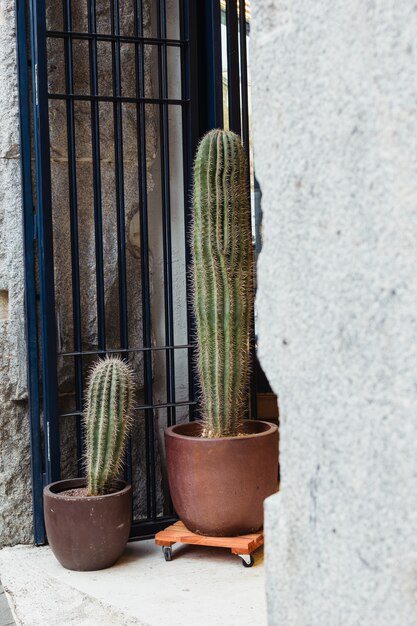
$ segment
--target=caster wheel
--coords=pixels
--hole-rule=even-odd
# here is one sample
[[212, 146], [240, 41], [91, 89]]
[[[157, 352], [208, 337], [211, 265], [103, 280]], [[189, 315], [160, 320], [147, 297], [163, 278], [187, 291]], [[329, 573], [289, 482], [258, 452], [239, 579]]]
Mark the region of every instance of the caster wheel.
[[163, 552], [165, 560], [166, 561], [171, 561], [172, 559], [172, 551], [171, 547], [165, 547], [167, 546], [163, 547]]
[[245, 555], [245, 557], [241, 557], [242, 563], [242, 565], [246, 568], [252, 567], [254, 564], [254, 559], [252, 555]]

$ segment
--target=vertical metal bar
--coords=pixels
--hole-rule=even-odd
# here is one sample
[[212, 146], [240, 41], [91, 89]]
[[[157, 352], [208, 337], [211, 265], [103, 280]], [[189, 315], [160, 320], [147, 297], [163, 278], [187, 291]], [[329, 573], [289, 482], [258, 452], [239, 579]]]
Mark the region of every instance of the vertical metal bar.
[[[160, 148], [161, 170], [161, 185], [163, 233], [164, 289], [165, 321], [165, 344], [171, 347], [174, 343], [172, 265], [171, 218], [169, 146], [169, 132], [168, 105], [165, 101], [159, 105], [160, 111]], [[167, 56], [167, 47], [165, 43], [158, 47], [159, 97], [163, 100], [168, 99]], [[166, 350], [166, 371], [167, 403], [175, 403], [175, 365], [174, 352], [172, 348]], [[158, 0], [157, 7], [157, 35], [159, 39], [166, 39], [166, 5], [165, 0]], [[176, 423], [176, 411], [175, 406], [169, 406], [167, 410], [167, 419], [168, 427]]]
[[[245, 0], [239, 0], [239, 21], [240, 53], [241, 102], [242, 138], [248, 165], [248, 170], [247, 193], [251, 194], [250, 147], [249, 122], [248, 85], [247, 46], [247, 36], [246, 13]], [[250, 347], [252, 367], [252, 372], [250, 381], [249, 392], [250, 409], [249, 414], [252, 419], [256, 419], [257, 415], [257, 398], [256, 375], [257, 360], [256, 353], [256, 345], [255, 318], [253, 313], [251, 322], [250, 333]]]
[[45, 430], [45, 470], [47, 483], [60, 479], [60, 446], [57, 393], [57, 368], [55, 302], [53, 251], [53, 237], [50, 156], [47, 80], [46, 23], [45, 3], [37, 0], [30, 0], [31, 43], [34, 120], [34, 137], [36, 168], [36, 190], [38, 225], [38, 242], [42, 355], [43, 397], [44, 426]]
[[[105, 303], [104, 278], [103, 247], [103, 231], [101, 185], [100, 141], [99, 118], [99, 103], [94, 97], [91, 102], [91, 129], [93, 173], [94, 218], [95, 238], [96, 276], [97, 308], [97, 324], [98, 346], [99, 350], [106, 350], [106, 342]], [[96, 8], [96, 0], [88, 0], [88, 32], [94, 35], [89, 41], [90, 87], [90, 94], [98, 97], [97, 40], [95, 36], [97, 31]]]
[[[180, 38], [189, 43], [181, 48], [181, 98], [185, 102], [182, 106], [183, 169], [184, 183], [184, 214], [185, 236], [186, 282], [187, 306], [187, 338], [188, 344], [192, 344], [194, 337], [194, 319], [190, 289], [190, 283], [188, 278], [192, 260], [191, 255], [190, 232], [192, 209], [192, 177], [193, 157], [198, 141], [197, 77], [198, 73], [196, 49], [197, 45], [196, 36], [196, 20], [197, 16], [195, 4], [186, 0], [180, 0]], [[188, 357], [189, 399], [194, 401], [195, 389], [194, 357], [192, 349], [188, 348]], [[195, 406], [191, 405], [189, 411], [189, 419], [193, 420], [196, 416]]]
[[[127, 291], [126, 250], [125, 215], [123, 146], [123, 136], [121, 92], [121, 61], [120, 38], [120, 15], [119, 0], [111, 0], [111, 34], [117, 36], [111, 43], [112, 50], [113, 94], [115, 100], [113, 105], [114, 127], [115, 169], [116, 188], [117, 222], [118, 266], [120, 333], [120, 345], [123, 349], [128, 348], [128, 324]], [[127, 455], [126, 477], [129, 483], [132, 479], [132, 459], [131, 440], [129, 439]]]
[[[138, 166], [139, 199], [140, 213], [141, 251], [142, 306], [143, 343], [145, 348], [150, 348], [152, 339], [151, 330], [151, 310], [150, 295], [151, 291], [149, 265], [148, 205], [147, 190], [146, 120], [144, 102], [139, 102], [136, 106]], [[153, 409], [145, 409], [146, 464], [146, 489], [147, 517], [152, 519], [156, 518], [156, 504], [155, 447]], [[136, 98], [144, 98], [145, 90], [144, 45], [143, 41], [135, 46], [135, 66]], [[144, 364], [144, 400], [146, 405], [153, 405], [152, 350], [145, 350], [143, 354]], [[143, 37], [143, 11], [142, 0], [134, 0], [134, 16], [135, 20], [134, 33], [135, 37]]]
[[209, 56], [209, 72], [208, 76], [209, 80], [209, 101], [210, 123], [210, 128], [222, 128], [224, 124], [223, 117], [223, 96], [222, 73], [221, 31], [221, 12], [219, 0], [209, 0], [208, 2], [210, 13], [210, 19], [207, 30], [207, 36], [209, 40], [208, 52]]
[[199, 70], [199, 101], [200, 135], [213, 128], [222, 128], [224, 123], [223, 118], [222, 73], [221, 38], [221, 19], [220, 0], [199, 0], [196, 7], [198, 14], [197, 24], [199, 36], [198, 56]]
[[199, 90], [198, 41], [198, 34], [197, 25], [199, 16], [196, 4], [190, 0], [180, 0], [180, 37], [187, 42], [182, 48], [182, 92], [187, 101], [183, 103], [183, 111], [187, 120], [186, 126], [187, 130], [187, 155], [189, 188], [191, 192], [192, 167], [194, 155], [200, 138], [199, 117], [199, 107], [198, 96]]
[[[66, 100], [67, 116], [67, 133], [69, 200], [70, 216], [71, 260], [71, 271], [73, 322], [73, 330], [74, 352], [82, 352], [81, 327], [80, 278], [79, 261], [78, 223], [78, 204], [77, 179], [74, 101], [70, 98]], [[64, 52], [65, 60], [65, 72], [66, 94], [70, 95], [74, 94], [74, 78], [72, 36], [66, 36]], [[81, 355], [76, 355], [74, 359], [74, 366], [76, 397], [76, 410], [82, 412], [83, 380]], [[82, 472], [83, 438], [81, 418], [77, 418], [77, 455], [79, 472]], [[68, 32], [72, 31], [71, 0], [63, 0], [64, 31]]]
[[246, 154], [248, 165], [250, 161], [249, 142], [249, 116], [248, 93], [248, 78], [247, 55], [247, 36], [245, 0], [239, 0], [239, 25], [240, 47], [241, 86], [242, 133], [242, 139]]
[[20, 125], [20, 145], [21, 187], [23, 211], [25, 266], [25, 309], [26, 331], [29, 407], [29, 418], [31, 449], [32, 493], [34, 531], [34, 540], [36, 545], [44, 544], [46, 539], [43, 515], [43, 503], [42, 499], [43, 485], [39, 390], [38, 385], [39, 376], [38, 365], [37, 314], [35, 275], [36, 270], [35, 259], [35, 243], [31, 161], [31, 141], [28, 60], [26, 21], [26, 0], [16, 0], [17, 46], [17, 58], [19, 93]]
[[241, 134], [241, 118], [240, 95], [239, 66], [239, 49], [238, 26], [237, 0], [226, 0], [226, 7], [227, 48], [228, 70], [228, 94], [229, 116], [229, 128], [238, 134]]
[[111, 0], [111, 34], [117, 37], [111, 42], [112, 54], [113, 86], [113, 95], [115, 99], [113, 106], [114, 122], [115, 173], [116, 187], [117, 227], [118, 235], [117, 239], [118, 249], [119, 304], [120, 326], [120, 344], [122, 348], [128, 348], [128, 326], [127, 303], [126, 260], [125, 215], [124, 180], [123, 147], [122, 106], [120, 99], [121, 95], [121, 63], [120, 40], [120, 23], [119, 0]]

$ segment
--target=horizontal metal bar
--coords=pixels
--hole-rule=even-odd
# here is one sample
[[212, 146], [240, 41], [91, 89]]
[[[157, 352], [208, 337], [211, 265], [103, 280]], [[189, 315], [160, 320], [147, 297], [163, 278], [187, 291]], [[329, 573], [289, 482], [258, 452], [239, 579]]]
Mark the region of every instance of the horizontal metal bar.
[[171, 516], [165, 516], [163, 517], [159, 517], [154, 520], [133, 521], [130, 534], [129, 541], [141, 540], [153, 538], [155, 534], [178, 521], [178, 518]]
[[93, 101], [114, 103], [115, 102], [137, 104], [135, 103], [154, 104], [181, 105], [187, 104], [188, 100], [175, 99], [149, 98], [142, 98], [118, 96], [90, 95], [78, 94], [80, 95], [72, 94], [52, 93], [48, 93], [48, 98], [54, 100], [66, 100], [85, 101], [89, 102]]
[[[154, 410], [167, 408], [178, 407], [183, 407], [192, 406], [196, 405], [196, 401], [178, 401], [180, 402], [175, 402], [159, 404], [151, 405], [138, 405], [134, 407], [134, 412], [149, 410]], [[77, 417], [82, 415], [82, 411], [75, 411], [71, 412], [63, 413], [58, 415], [59, 418], [73, 417]]]
[[118, 41], [121, 43], [130, 43], [134, 44], [141, 43], [151, 45], [180, 47], [188, 44], [189, 40], [180, 40], [164, 38], [152, 38], [141, 36], [131, 36], [111, 34], [105, 34], [69, 31], [61, 31], [51, 30], [46, 33], [47, 37], [54, 38], [69, 38], [81, 40], [90, 40], [94, 39], [97, 41]]
[[61, 352], [56, 355], [60, 357], [75, 356], [104, 355], [109, 354], [114, 354], [135, 352], [158, 351], [174, 349], [191, 349], [195, 348], [195, 344], [185, 344], [183, 345], [171, 345], [150, 347], [132, 348], [127, 348], [113, 349], [92, 351], [78, 352]]

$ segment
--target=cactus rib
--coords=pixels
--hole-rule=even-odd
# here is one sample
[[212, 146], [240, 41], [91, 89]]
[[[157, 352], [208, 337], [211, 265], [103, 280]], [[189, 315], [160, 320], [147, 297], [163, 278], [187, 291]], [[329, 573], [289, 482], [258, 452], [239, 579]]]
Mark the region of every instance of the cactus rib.
[[253, 265], [250, 208], [247, 186], [247, 167], [243, 148], [239, 137], [231, 131], [212, 130], [202, 140], [198, 148], [194, 166], [193, 219], [191, 240], [193, 257], [192, 280], [197, 345], [196, 362], [199, 378], [204, 434], [211, 437], [238, 435], [245, 408], [249, 370], [249, 330], [253, 304]]
[[84, 418], [86, 430], [86, 446], [85, 459], [88, 482], [87, 489], [88, 495], [99, 495], [107, 493], [111, 487], [113, 481], [117, 478], [122, 466], [126, 444], [131, 425], [132, 417], [134, 386], [132, 369], [127, 363], [118, 358], [112, 357], [98, 361], [93, 367], [91, 371], [87, 394], [87, 405]]

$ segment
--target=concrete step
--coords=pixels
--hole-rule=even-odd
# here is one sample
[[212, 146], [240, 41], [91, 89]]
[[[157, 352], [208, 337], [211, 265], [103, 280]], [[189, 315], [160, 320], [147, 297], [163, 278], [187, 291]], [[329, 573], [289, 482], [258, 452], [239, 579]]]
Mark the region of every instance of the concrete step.
[[79, 626], [255, 626], [265, 626], [266, 622], [262, 547], [255, 554], [255, 566], [245, 569], [238, 558], [225, 549], [174, 544], [172, 562], [165, 561], [160, 547], [149, 540], [128, 544], [125, 554], [114, 567], [96, 572], [71, 572], [61, 567], [48, 547], [17, 546], [0, 550], [0, 575], [16, 618], [16, 623], [25, 626], [65, 626], [70, 623]]

